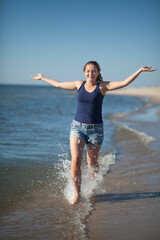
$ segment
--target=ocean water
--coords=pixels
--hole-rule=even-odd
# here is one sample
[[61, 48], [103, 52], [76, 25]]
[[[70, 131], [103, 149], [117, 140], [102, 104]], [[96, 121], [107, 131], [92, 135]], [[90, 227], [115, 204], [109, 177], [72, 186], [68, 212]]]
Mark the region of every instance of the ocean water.
[[34, 86], [0, 85], [0, 201], [1, 223], [0, 230], [2, 239], [52, 239], [57, 240], [66, 239], [90, 239], [87, 228], [89, 216], [94, 213], [93, 202], [90, 198], [93, 190], [98, 195], [106, 193], [106, 188], [103, 187], [112, 166], [118, 163], [118, 157], [120, 150], [115, 143], [114, 133], [119, 129], [119, 134], [126, 134], [126, 137], [131, 134], [135, 142], [139, 141], [145, 146], [153, 148], [157, 153], [160, 148], [160, 137], [157, 131], [160, 125], [157, 114], [160, 110], [158, 105], [149, 103], [147, 99], [140, 99], [129, 96], [106, 95], [104, 99], [103, 108], [104, 129], [105, 135], [99, 158], [99, 163], [100, 169], [94, 180], [89, 180], [86, 158], [86, 150], [84, 150], [84, 154], [82, 166], [82, 198], [79, 204], [75, 206], [70, 206], [69, 201], [74, 197], [72, 182], [70, 176], [70, 167], [71, 163], [70, 159], [69, 138], [70, 125], [74, 116], [76, 109], [76, 92], [63, 90], [47, 86]]

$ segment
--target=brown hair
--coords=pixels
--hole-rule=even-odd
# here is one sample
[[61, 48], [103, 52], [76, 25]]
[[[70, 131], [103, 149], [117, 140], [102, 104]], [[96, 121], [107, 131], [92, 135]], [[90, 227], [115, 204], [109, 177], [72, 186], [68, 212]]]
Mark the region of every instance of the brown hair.
[[101, 70], [100, 65], [95, 61], [91, 61], [87, 62], [84, 66], [83, 71], [85, 72], [86, 67], [88, 64], [92, 64], [96, 67], [98, 72], [99, 72], [99, 76], [98, 74], [96, 81], [97, 79], [97, 82], [99, 82], [103, 81], [103, 79], [100, 72]]

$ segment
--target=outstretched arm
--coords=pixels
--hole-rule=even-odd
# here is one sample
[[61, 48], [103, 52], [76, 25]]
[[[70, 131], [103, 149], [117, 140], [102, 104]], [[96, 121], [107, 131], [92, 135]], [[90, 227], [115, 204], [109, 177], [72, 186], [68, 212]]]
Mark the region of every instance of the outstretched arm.
[[64, 89], [69, 90], [78, 90], [83, 81], [79, 80], [80, 81], [65, 82], [61, 82], [56, 80], [50, 79], [46, 77], [39, 73], [36, 76], [32, 75], [32, 78], [35, 80], [41, 80], [55, 87]]
[[130, 76], [124, 80], [122, 81], [118, 81], [104, 82], [105, 84], [106, 91], [109, 91], [117, 89], [122, 88], [128, 85], [136, 79], [140, 73], [145, 71], [148, 72], [152, 72], [157, 70], [155, 69], [151, 69], [151, 67], [146, 66], [141, 68], [140, 69]]

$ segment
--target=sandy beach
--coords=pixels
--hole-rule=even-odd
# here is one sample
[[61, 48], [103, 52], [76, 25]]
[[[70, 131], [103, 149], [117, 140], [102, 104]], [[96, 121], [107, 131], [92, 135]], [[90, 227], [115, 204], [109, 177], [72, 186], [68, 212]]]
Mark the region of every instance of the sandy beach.
[[[89, 239], [96, 240], [100, 239], [123, 240], [160, 240], [160, 222], [159, 218], [160, 214], [160, 189], [159, 185], [160, 181], [160, 177], [159, 173], [160, 169], [160, 153], [149, 145], [141, 142], [140, 138], [135, 141], [137, 132], [131, 131], [128, 128], [120, 127], [116, 129], [114, 136], [114, 142], [119, 152], [117, 156], [118, 163], [112, 167], [104, 183], [103, 187], [105, 190], [106, 194], [101, 194], [96, 196], [94, 202], [94, 213], [89, 217], [88, 228], [93, 230], [88, 232]], [[110, 92], [107, 94], [120, 95], [127, 95], [139, 97], [148, 97], [151, 103], [151, 109], [159, 103], [160, 103], [160, 87], [132, 88], [128, 87], [123, 89]], [[151, 129], [151, 136], [159, 127], [159, 121], [152, 123], [153, 117], [152, 115], [150, 119], [145, 118], [145, 122], [141, 121], [135, 123], [139, 125], [140, 132], [147, 132], [147, 129]], [[117, 121], [116, 116], [111, 116], [112, 121]], [[118, 120], [123, 121], [124, 126], [126, 123], [124, 118], [120, 120], [120, 117]], [[97, 226], [94, 231], [92, 226]], [[131, 120], [134, 124], [134, 120]]]
[[146, 87], [140, 88], [128, 87], [121, 89], [108, 92], [107, 94], [120, 95], [127, 95], [141, 97], [141, 96], [146, 97], [147, 97], [154, 103], [160, 103], [160, 86], [157, 86], [153, 87]]

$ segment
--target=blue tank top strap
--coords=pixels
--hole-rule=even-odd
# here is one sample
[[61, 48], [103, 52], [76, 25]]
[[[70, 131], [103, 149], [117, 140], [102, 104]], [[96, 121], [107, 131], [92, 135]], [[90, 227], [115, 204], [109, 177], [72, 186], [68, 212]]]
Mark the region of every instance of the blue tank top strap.
[[97, 85], [98, 92], [103, 96], [100, 89], [99, 84], [100, 86], [100, 82], [98, 82]]
[[83, 85], [84, 87], [85, 81], [83, 81], [83, 82], [77, 91], [77, 92], [81, 90], [80, 89], [82, 88]]

